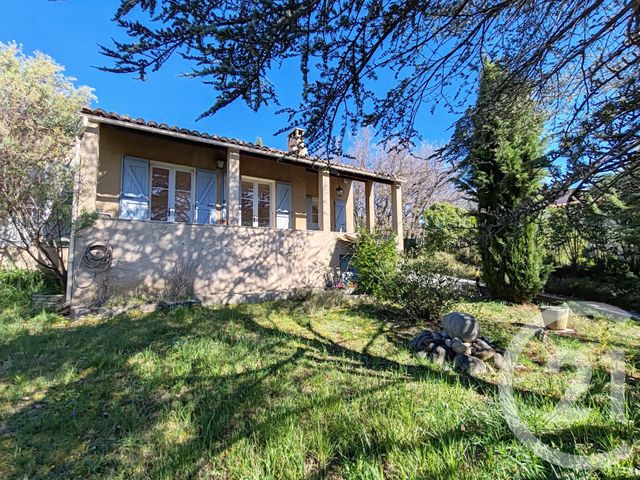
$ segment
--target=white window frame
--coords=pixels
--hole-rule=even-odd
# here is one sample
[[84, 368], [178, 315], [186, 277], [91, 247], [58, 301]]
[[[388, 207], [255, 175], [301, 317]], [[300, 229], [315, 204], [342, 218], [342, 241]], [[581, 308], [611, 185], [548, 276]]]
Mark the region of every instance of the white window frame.
[[[186, 172], [191, 174], [190, 209], [188, 225], [194, 223], [196, 179], [196, 168], [175, 164], [153, 161], [149, 161], [149, 221], [161, 223], [184, 223], [175, 221], [175, 183], [176, 171]], [[168, 208], [167, 221], [157, 220], [151, 220], [152, 185], [153, 171], [153, 167], [161, 168], [169, 170]]]
[[[276, 224], [275, 205], [276, 200], [275, 195], [276, 180], [266, 179], [258, 177], [246, 176], [242, 175], [240, 179], [240, 200], [242, 203], [242, 182], [253, 182], [254, 186], [252, 228], [275, 228]], [[264, 184], [268, 184], [270, 189], [269, 220], [269, 227], [259, 227], [257, 215], [258, 209], [258, 200], [256, 184], [259, 183]], [[241, 224], [242, 222], [242, 212], [240, 212], [241, 218]]]
[[[319, 230], [320, 213], [319, 206], [319, 197], [310, 195], [307, 195], [305, 199], [305, 215], [308, 216], [306, 226], [308, 231], [315, 231]], [[314, 223], [313, 220], [313, 214], [312, 216], [314, 202], [316, 203], [318, 211], [318, 222]], [[311, 212], [307, 211], [307, 202], [310, 198], [311, 202], [311, 207], [312, 205]]]

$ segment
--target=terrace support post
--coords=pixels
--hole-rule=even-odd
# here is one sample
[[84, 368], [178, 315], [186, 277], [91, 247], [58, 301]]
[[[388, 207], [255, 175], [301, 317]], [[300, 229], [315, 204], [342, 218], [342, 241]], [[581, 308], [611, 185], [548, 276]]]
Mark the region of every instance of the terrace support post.
[[240, 186], [240, 161], [239, 150], [235, 148], [229, 148], [227, 151], [227, 169], [228, 215], [228, 224], [231, 225], [237, 226], [241, 225]]
[[403, 217], [402, 196], [402, 192], [401, 183], [395, 181], [391, 186], [392, 223], [393, 231], [396, 237], [396, 245], [399, 252], [403, 252], [404, 248]]
[[375, 218], [374, 187], [374, 183], [370, 180], [365, 180], [365, 211], [366, 231], [370, 233], [374, 232], [375, 226]]
[[[74, 192], [71, 213], [73, 223], [83, 213], [94, 213], [97, 209], [96, 200], [99, 163], [100, 123], [92, 122], [85, 117], [83, 120], [84, 124], [84, 129], [81, 137], [76, 140], [76, 154], [73, 164], [77, 171], [74, 180]], [[67, 282], [65, 294], [65, 302], [72, 303], [74, 283], [74, 274], [76, 266], [75, 246], [76, 240], [73, 227], [69, 236], [69, 245], [67, 257]]]
[[328, 169], [318, 171], [318, 185], [319, 199], [318, 203], [319, 211], [319, 230], [324, 231], [330, 231], [331, 227], [331, 212], [330, 189], [330, 174]]
[[75, 202], [73, 214], [74, 219], [83, 212], [91, 213], [96, 211], [96, 203], [99, 160], [100, 123], [92, 122], [85, 118], [84, 130], [79, 142], [78, 152], [76, 160], [78, 169]]

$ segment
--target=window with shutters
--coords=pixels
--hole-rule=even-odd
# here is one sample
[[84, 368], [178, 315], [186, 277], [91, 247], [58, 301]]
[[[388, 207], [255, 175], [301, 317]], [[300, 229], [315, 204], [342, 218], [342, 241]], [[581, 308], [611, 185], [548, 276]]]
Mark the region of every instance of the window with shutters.
[[194, 193], [194, 170], [186, 167], [178, 167], [161, 164], [151, 163], [151, 172], [150, 179], [151, 185], [150, 220], [155, 221], [190, 223], [193, 217]]
[[194, 219], [195, 188], [195, 169], [185, 167], [159, 163], [126, 156], [123, 160], [119, 218], [124, 219], [188, 223]]

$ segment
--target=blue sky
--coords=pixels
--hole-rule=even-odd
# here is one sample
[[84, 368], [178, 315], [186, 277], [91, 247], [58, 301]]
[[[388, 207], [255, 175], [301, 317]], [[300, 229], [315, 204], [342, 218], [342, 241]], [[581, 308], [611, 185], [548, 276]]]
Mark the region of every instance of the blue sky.
[[[98, 100], [96, 106], [106, 110], [208, 132], [253, 141], [260, 136], [267, 146], [286, 148], [285, 136], [273, 137], [274, 133], [286, 123], [286, 118], [275, 113], [280, 107], [271, 106], [254, 113], [242, 103], [233, 104], [212, 117], [197, 121], [198, 115], [213, 103], [215, 92], [198, 80], [180, 77], [181, 73], [188, 71], [189, 65], [177, 58], [158, 72], [151, 74], [145, 82], [135, 80], [133, 75], [120, 75], [100, 71], [93, 67], [109, 65], [109, 59], [99, 53], [99, 44], [110, 46], [112, 38], [124, 40], [125, 36], [111, 20], [120, 0], [0, 0], [0, 42], [14, 41], [22, 45], [25, 53], [30, 54], [37, 50], [47, 54], [66, 67], [67, 75], [77, 78], [77, 83], [93, 87]], [[424, 106], [418, 127], [426, 142], [443, 144], [450, 136], [449, 128], [455, 117], [438, 108], [432, 115], [428, 106]], [[289, 62], [271, 75], [272, 82], [276, 85], [282, 106], [297, 106], [300, 96], [299, 72], [295, 62]]]

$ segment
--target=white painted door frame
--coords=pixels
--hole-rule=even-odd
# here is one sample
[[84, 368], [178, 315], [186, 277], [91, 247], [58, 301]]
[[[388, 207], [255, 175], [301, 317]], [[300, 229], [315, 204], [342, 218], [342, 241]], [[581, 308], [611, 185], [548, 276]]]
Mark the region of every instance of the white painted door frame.
[[159, 162], [151, 161], [149, 171], [149, 201], [150, 205], [149, 212], [151, 216], [151, 200], [153, 192], [152, 191], [153, 168], [165, 169], [169, 171], [168, 205], [167, 206], [168, 210], [166, 222], [172, 223], [175, 222], [175, 188], [176, 172], [178, 171], [191, 174], [190, 204], [189, 221], [188, 223], [194, 223], [195, 186], [196, 177], [195, 176], [196, 169], [195, 168]]
[[[252, 227], [258, 227], [258, 206], [259, 202], [258, 191], [258, 184], [269, 185], [269, 227], [260, 227], [261, 228], [275, 228], [275, 189], [276, 181], [274, 180], [248, 176], [241, 176], [241, 192], [242, 190], [242, 182], [248, 182], [253, 183], [253, 204]], [[241, 202], [242, 200], [242, 192], [241, 194]]]

